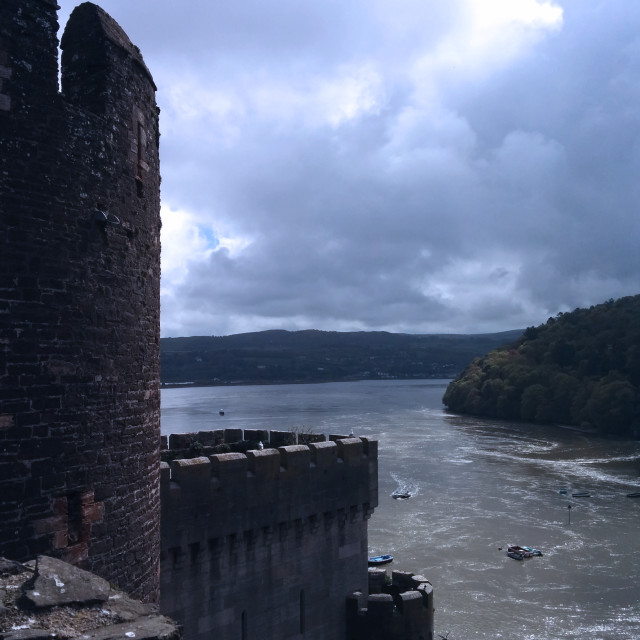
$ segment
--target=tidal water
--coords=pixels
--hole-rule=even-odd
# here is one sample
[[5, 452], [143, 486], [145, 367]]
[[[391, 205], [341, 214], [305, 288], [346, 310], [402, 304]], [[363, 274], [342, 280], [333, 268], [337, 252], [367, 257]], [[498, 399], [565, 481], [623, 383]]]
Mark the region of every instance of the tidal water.
[[[440, 403], [447, 380], [371, 381], [309, 385], [250, 386], [169, 389], [162, 390], [162, 430], [164, 434], [230, 427], [311, 430], [327, 434], [350, 432], [379, 440], [379, 505], [369, 523], [370, 554], [393, 553], [393, 568], [425, 575], [434, 585], [436, 633], [452, 640], [559, 640], [563, 639], [618, 640], [640, 639], [640, 499], [626, 498], [627, 493], [640, 490], [640, 442], [601, 439], [568, 429], [474, 419], [447, 414]], [[508, 543], [532, 546], [541, 549], [545, 555], [518, 562], [505, 556]], [[391, 496], [396, 489], [411, 493], [409, 500], [394, 500]], [[577, 491], [588, 491], [590, 498], [571, 497]]]

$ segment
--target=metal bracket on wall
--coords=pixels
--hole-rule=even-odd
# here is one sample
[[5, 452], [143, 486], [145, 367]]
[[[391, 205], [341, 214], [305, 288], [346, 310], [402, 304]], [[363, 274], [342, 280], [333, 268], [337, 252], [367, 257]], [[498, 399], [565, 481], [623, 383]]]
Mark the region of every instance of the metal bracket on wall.
[[94, 214], [94, 218], [97, 222], [105, 224], [110, 224], [116, 226], [120, 225], [121, 223], [120, 219], [114, 214], [106, 212], [96, 209]]

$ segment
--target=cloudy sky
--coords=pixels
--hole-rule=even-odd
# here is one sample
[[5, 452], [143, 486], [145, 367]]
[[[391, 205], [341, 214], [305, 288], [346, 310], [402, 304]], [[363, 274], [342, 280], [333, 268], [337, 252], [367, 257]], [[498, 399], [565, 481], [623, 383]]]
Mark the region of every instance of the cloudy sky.
[[[99, 4], [119, 22], [143, 54], [157, 84], [161, 110], [162, 214], [162, 335], [221, 335], [266, 329], [383, 330], [412, 333], [478, 333], [525, 327], [545, 321], [550, 315], [640, 291], [640, 2], [634, 0], [123, 0], [102, 0]], [[59, 0], [62, 25], [77, 1]]]

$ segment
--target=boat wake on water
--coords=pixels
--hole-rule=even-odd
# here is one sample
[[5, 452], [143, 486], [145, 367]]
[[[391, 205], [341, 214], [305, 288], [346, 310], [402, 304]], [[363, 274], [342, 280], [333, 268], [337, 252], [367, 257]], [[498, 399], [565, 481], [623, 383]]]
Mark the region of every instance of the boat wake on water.
[[390, 475], [397, 485], [391, 495], [395, 499], [407, 499], [418, 494], [418, 487], [416, 483], [409, 479], [398, 476], [397, 474], [391, 473]]

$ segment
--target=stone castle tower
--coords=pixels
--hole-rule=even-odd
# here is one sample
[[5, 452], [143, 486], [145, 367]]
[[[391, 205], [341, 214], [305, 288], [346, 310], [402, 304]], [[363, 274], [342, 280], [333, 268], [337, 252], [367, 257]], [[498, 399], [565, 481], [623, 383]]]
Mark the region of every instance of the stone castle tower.
[[160, 509], [159, 498], [159, 305], [160, 249], [158, 119], [153, 80], [139, 52], [119, 26], [101, 8], [86, 2], [74, 10], [62, 39], [62, 89], [58, 87], [57, 7], [55, 0], [1, 0], [0, 5], [0, 555], [22, 560], [44, 552], [89, 568], [141, 599], [158, 600]]
[[[292, 433], [225, 430], [222, 443], [263, 441], [269, 446], [241, 452], [207, 453], [202, 442], [222, 435], [211, 432], [197, 434], [199, 456], [170, 457], [170, 462], [160, 463], [159, 330], [160, 247], [158, 121], [154, 83], [139, 52], [119, 26], [101, 8], [87, 2], [74, 9], [62, 39], [61, 90], [58, 86], [57, 4], [55, 0], [0, 0], [0, 555], [22, 561], [40, 554], [56, 556], [99, 574], [139, 599], [159, 601], [164, 613], [176, 617], [190, 640], [220, 639], [309, 640], [433, 640], [433, 601], [427, 580], [409, 574], [387, 593], [380, 584], [369, 585], [367, 521], [378, 502], [378, 442], [336, 435], [323, 442], [289, 442]], [[172, 434], [170, 441], [191, 443], [190, 437]]]

